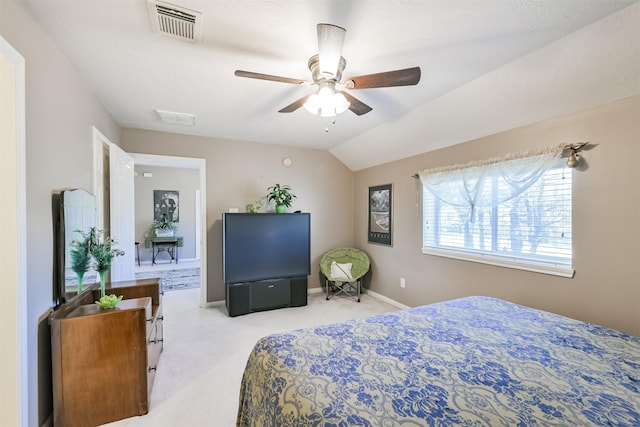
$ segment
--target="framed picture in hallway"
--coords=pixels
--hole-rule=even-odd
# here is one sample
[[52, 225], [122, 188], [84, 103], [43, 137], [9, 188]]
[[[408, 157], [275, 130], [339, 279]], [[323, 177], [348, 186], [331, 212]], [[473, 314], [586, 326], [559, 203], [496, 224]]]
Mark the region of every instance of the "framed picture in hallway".
[[179, 192], [171, 190], [154, 190], [154, 220], [161, 220], [165, 218], [168, 218], [174, 222], [179, 222]]
[[377, 186], [369, 187], [368, 216], [368, 242], [392, 246], [392, 184], [386, 184]]

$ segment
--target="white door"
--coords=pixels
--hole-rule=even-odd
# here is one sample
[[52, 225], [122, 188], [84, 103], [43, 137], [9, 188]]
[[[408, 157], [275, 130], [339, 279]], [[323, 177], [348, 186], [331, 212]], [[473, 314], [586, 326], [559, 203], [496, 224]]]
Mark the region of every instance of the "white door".
[[[2, 194], [2, 209], [0, 209], [0, 222], [3, 226], [3, 241], [0, 247], [0, 271], [2, 271], [2, 297], [0, 301], [0, 340], [3, 346], [0, 367], [0, 425], [26, 426], [28, 422], [29, 397], [37, 396], [37, 390], [28, 388], [28, 373], [30, 368], [34, 368], [36, 350], [26, 351], [29, 346], [38, 344], [33, 335], [27, 335], [32, 329], [27, 319], [27, 277], [26, 234], [25, 113], [25, 59], [0, 35], [0, 129], [0, 194]], [[35, 298], [39, 303], [46, 301], [46, 297]]]
[[124, 255], [115, 257], [112, 263], [111, 274], [111, 281], [135, 280], [135, 216], [134, 193], [134, 161], [132, 157], [114, 144], [109, 144], [110, 208], [110, 237], [117, 242], [115, 248], [124, 251]]

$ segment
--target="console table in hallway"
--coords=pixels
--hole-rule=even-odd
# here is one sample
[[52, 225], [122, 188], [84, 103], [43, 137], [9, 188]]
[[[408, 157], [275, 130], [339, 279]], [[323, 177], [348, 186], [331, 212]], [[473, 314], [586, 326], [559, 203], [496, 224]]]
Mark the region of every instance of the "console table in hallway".
[[156, 259], [160, 252], [167, 252], [171, 258], [170, 257], [169, 263], [173, 260], [178, 263], [178, 248], [183, 246], [183, 236], [175, 236], [173, 237], [151, 237], [145, 239], [145, 247], [152, 249], [152, 265], [156, 264]]

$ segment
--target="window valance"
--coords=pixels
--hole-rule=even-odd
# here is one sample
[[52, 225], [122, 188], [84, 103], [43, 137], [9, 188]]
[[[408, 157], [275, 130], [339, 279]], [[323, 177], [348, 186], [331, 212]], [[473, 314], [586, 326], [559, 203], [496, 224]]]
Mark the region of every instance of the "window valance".
[[[420, 171], [419, 176], [425, 188], [443, 202], [457, 207], [468, 208], [468, 221], [474, 222], [475, 209], [501, 203], [516, 197], [535, 184], [544, 173], [556, 164], [566, 145], [559, 145], [533, 150], [517, 154], [510, 154], [502, 158], [496, 158], [480, 161], [475, 161], [462, 165], [454, 165]], [[497, 187], [502, 191], [494, 191]]]

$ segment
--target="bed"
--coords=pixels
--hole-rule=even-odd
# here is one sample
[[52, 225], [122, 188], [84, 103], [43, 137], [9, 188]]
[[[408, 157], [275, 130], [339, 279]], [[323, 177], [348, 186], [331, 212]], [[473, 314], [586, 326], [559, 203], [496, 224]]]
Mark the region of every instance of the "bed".
[[249, 357], [242, 380], [237, 426], [551, 426], [640, 426], [640, 338], [610, 329], [488, 297], [468, 297], [346, 322], [267, 336], [258, 341]]

